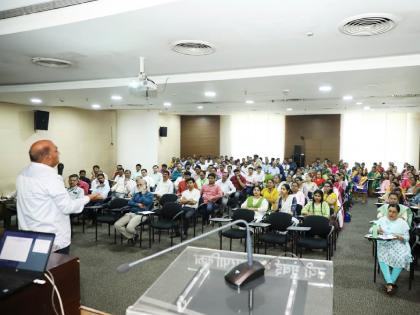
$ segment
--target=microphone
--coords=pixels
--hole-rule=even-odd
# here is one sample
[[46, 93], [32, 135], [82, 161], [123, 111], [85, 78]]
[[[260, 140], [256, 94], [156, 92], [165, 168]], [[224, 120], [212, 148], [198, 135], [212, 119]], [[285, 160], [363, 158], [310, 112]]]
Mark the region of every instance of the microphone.
[[246, 226], [246, 239], [247, 257], [247, 261], [236, 266], [225, 274], [225, 280], [229, 283], [235, 286], [240, 287], [240, 286], [264, 275], [265, 267], [258, 261], [253, 261], [253, 248], [249, 224], [244, 220], [236, 220], [225, 225], [183, 242], [153, 254], [130, 263], [124, 263], [117, 267], [117, 271], [122, 273], [127, 272], [132, 268], [137, 265], [172, 251], [195, 241], [207, 237], [228, 227], [239, 224], [242, 224]]

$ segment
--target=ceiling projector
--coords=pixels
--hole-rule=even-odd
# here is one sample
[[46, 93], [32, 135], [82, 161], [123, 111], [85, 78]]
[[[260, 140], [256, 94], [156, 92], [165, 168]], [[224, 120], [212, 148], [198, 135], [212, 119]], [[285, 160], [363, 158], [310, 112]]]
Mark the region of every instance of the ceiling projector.
[[146, 73], [144, 71], [144, 57], [140, 57], [140, 71], [138, 77], [130, 82], [128, 86], [129, 86], [129, 90], [132, 94], [140, 96], [147, 96], [145, 97], [153, 96], [151, 92], [153, 92], [157, 91], [158, 86], [157, 85], [154, 81], [148, 78]]

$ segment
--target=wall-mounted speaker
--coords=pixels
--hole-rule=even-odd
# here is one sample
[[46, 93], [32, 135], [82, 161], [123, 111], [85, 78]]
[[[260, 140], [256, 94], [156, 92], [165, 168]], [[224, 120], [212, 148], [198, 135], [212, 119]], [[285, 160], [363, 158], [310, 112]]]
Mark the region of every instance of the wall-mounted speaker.
[[159, 137], [167, 137], [167, 127], [160, 127], [159, 130]]
[[34, 129], [37, 130], [48, 130], [49, 118], [49, 112], [36, 110], [34, 113]]

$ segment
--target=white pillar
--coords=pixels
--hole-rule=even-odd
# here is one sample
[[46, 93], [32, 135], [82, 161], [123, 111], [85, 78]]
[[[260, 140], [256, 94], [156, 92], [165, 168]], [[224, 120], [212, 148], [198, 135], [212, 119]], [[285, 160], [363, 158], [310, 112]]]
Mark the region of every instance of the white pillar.
[[119, 110], [117, 113], [117, 163], [122, 165], [126, 168], [131, 170], [135, 169], [135, 165], [139, 163], [151, 173], [152, 166], [158, 162], [159, 138], [159, 116], [157, 111], [129, 110]]

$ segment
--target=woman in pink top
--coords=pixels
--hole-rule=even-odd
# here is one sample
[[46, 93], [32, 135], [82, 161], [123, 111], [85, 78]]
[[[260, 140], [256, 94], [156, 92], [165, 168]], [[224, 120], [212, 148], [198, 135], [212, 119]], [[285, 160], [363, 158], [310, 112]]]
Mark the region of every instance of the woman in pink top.
[[380, 186], [380, 191], [385, 192], [391, 191], [390, 190], [390, 182], [388, 173], [384, 173], [383, 176], [383, 180]]

